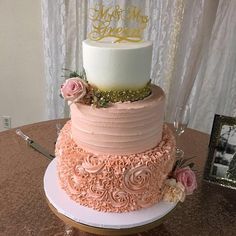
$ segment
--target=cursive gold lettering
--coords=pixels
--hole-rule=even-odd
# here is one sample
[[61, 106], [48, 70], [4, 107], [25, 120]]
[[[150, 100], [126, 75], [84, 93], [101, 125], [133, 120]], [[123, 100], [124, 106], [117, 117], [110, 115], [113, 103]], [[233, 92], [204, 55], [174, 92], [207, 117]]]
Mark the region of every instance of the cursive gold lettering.
[[[106, 7], [102, 4], [98, 4], [94, 6], [96, 7], [90, 9], [89, 19], [92, 21], [92, 30], [88, 35], [90, 39], [96, 41], [101, 40], [108, 37], [112, 37], [116, 39], [114, 42], [120, 42], [125, 41], [134, 42], [138, 42], [142, 40], [143, 32], [147, 25], [148, 21], [148, 17], [141, 14], [141, 10], [133, 5], [126, 10], [122, 10], [118, 4], [114, 7]], [[122, 27], [118, 26], [116, 27], [110, 26], [114, 24], [112, 23], [117, 23], [122, 20], [125, 20], [126, 23], [132, 22], [134, 23], [132, 27]]]

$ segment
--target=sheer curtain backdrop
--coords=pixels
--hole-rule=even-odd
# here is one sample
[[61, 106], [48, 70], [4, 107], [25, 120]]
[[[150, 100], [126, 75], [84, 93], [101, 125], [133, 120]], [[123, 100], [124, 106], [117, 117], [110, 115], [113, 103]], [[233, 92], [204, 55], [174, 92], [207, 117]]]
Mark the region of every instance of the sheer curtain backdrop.
[[153, 52], [151, 76], [152, 82], [163, 88], [167, 96], [166, 113], [166, 120], [172, 123], [176, 106], [187, 104], [191, 105], [191, 114], [190, 127], [210, 133], [215, 113], [232, 116], [236, 116], [236, 41], [236, 1], [232, 0], [122, 0], [53, 0], [42, 0], [42, 12], [44, 47], [45, 63], [45, 71], [47, 83], [47, 106], [49, 119], [68, 117], [68, 108], [59, 96], [60, 85], [64, 80], [65, 71], [61, 68], [82, 71], [82, 41], [85, 39], [90, 26], [87, 16], [88, 9], [96, 3], [100, 2], [106, 5], [113, 5], [118, 4], [124, 7], [128, 5], [135, 5], [141, 7], [150, 18], [148, 27], [143, 38], [153, 41]]

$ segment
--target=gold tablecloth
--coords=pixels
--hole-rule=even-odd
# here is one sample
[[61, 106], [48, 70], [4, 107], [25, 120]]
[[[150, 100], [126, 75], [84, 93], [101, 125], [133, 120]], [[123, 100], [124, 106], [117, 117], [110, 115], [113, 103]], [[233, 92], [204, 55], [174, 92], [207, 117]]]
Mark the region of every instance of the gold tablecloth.
[[[21, 235], [26, 236], [30, 235], [45, 236], [55, 235], [60, 236], [64, 235], [64, 231], [65, 227], [64, 222], [57, 218], [49, 208], [44, 194], [43, 185], [43, 179], [45, 171], [49, 162], [45, 157], [28, 146], [22, 138], [15, 134], [15, 129], [0, 132], [0, 236], [14, 236]], [[197, 168], [198, 190], [192, 195], [187, 197], [184, 203], [180, 203], [172, 214], [164, 220], [163, 224], [149, 231], [137, 234], [137, 236], [174, 235], [228, 235], [236, 235], [236, 191], [209, 183], [202, 180], [203, 171], [208, 150], [209, 135], [188, 128], [185, 133], [181, 136], [181, 145], [185, 152], [186, 157], [196, 156], [194, 160]], [[56, 123], [60, 122], [63, 126], [66, 120], [53, 120], [24, 126], [20, 127], [23, 132], [49, 150], [53, 153], [56, 139]], [[77, 231], [76, 235], [82, 236], [90, 236], [93, 234]]]

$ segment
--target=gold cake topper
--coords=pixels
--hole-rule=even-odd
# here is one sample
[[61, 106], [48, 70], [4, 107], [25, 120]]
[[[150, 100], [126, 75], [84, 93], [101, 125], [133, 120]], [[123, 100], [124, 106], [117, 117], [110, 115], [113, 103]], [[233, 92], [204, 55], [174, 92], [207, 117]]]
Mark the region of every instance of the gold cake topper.
[[[96, 6], [90, 9], [89, 14], [89, 18], [92, 23], [92, 31], [88, 34], [88, 38], [95, 41], [99, 41], [106, 38], [110, 37], [115, 38], [114, 43], [125, 41], [130, 42], [138, 42], [142, 41], [143, 33], [147, 25], [148, 21], [148, 16], [142, 15], [141, 11], [142, 10], [135, 6], [129, 6], [126, 10], [122, 9], [119, 5], [113, 6], [108, 7], [101, 4], [94, 5]], [[124, 26], [114, 26], [122, 21], [124, 22]], [[132, 22], [132, 27], [125, 26]]]

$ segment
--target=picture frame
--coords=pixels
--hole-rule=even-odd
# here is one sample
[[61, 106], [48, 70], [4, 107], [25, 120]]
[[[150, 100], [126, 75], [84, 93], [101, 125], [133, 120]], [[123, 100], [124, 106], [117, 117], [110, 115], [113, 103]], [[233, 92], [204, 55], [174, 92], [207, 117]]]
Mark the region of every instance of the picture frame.
[[204, 174], [204, 180], [229, 188], [236, 189], [236, 117], [232, 117], [215, 114], [208, 149], [208, 157], [205, 165]]

